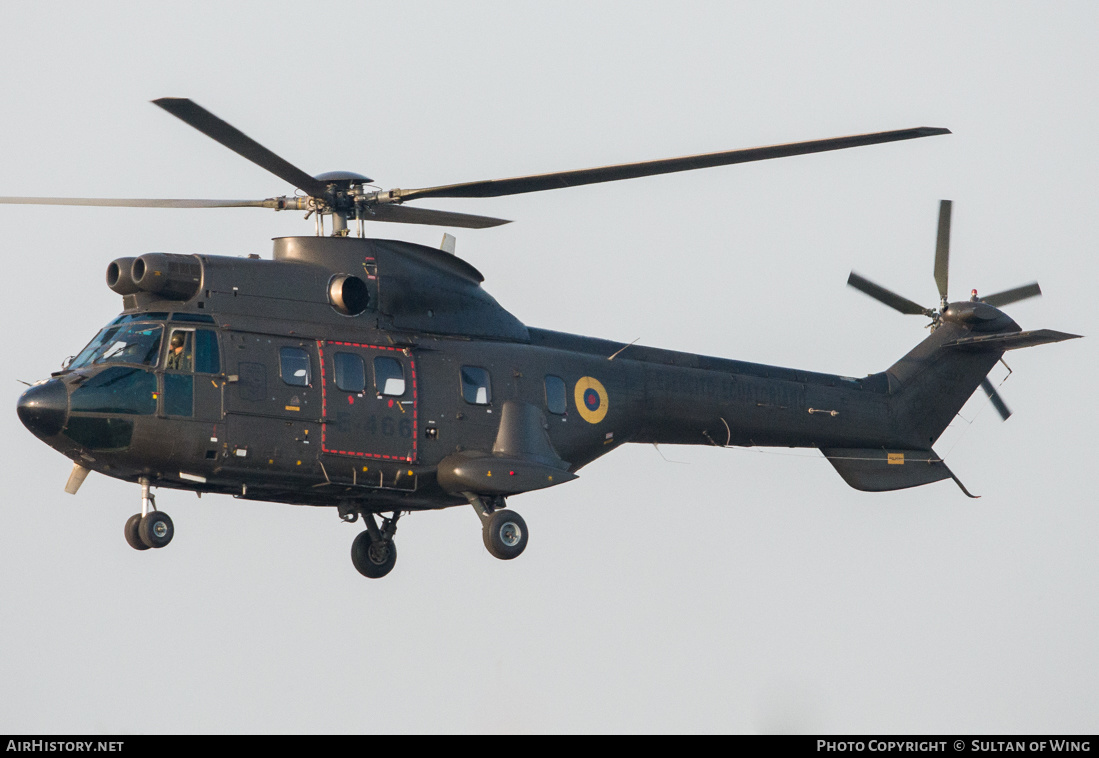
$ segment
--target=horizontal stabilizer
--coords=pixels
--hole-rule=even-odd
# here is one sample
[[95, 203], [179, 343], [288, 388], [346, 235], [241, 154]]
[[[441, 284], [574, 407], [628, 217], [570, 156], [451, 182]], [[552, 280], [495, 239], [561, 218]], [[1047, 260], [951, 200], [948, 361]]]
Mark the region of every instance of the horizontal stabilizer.
[[822, 448], [822, 452], [849, 486], [858, 490], [874, 492], [897, 490], [931, 483], [954, 477], [941, 458], [929, 449], [924, 451], [874, 448], [864, 449]]
[[993, 351], [997, 352], [1057, 342], [1081, 337], [1082, 336], [1045, 329], [983, 336], [967, 337], [944, 343], [942, 347], [952, 347], [975, 351]]

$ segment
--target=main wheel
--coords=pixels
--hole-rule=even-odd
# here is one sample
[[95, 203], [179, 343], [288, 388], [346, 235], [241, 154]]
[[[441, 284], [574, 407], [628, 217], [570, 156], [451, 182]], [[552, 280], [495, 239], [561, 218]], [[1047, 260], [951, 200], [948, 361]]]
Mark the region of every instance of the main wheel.
[[139, 528], [142, 515], [139, 513], [133, 515], [125, 522], [124, 533], [126, 541], [133, 549], [141, 551], [149, 549], [149, 546], [142, 542], [139, 533]]
[[147, 515], [141, 518], [138, 531], [141, 542], [152, 548], [161, 548], [168, 545], [174, 535], [174, 527], [172, 521], [168, 515], [160, 511], [150, 511]]
[[528, 531], [524, 520], [516, 513], [510, 510], [505, 509], [494, 512], [483, 524], [483, 539], [488, 552], [495, 557], [502, 560], [509, 560], [518, 557], [525, 549], [528, 539]]
[[369, 578], [380, 578], [385, 576], [393, 569], [397, 556], [395, 544], [391, 539], [386, 541], [378, 542], [371, 540], [369, 532], [365, 531], [357, 536], [353, 542], [351, 550], [351, 556], [354, 566], [361, 574]]

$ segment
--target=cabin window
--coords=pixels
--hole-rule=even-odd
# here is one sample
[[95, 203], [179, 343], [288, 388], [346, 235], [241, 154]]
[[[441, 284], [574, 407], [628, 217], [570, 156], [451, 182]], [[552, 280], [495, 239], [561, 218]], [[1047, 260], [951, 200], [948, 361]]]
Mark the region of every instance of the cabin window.
[[334, 380], [337, 387], [341, 390], [347, 392], [359, 393], [364, 391], [366, 383], [364, 362], [359, 355], [348, 353], [336, 352], [334, 356]]
[[554, 375], [546, 375], [544, 380], [546, 401], [546, 407], [549, 412], [553, 414], [561, 415], [565, 413], [567, 408], [567, 403], [566, 386], [563, 379]]
[[393, 396], [403, 395], [405, 391], [405, 381], [403, 367], [400, 362], [393, 358], [382, 356], [374, 357], [375, 386], [379, 394]]
[[157, 380], [155, 375], [149, 371], [118, 366], [109, 368], [91, 377], [79, 385], [71, 394], [70, 407], [73, 412], [114, 413], [150, 415], [156, 412], [157, 400]]
[[485, 369], [480, 367], [462, 366], [460, 370], [462, 394], [466, 402], [479, 405], [487, 405], [491, 403], [491, 389], [489, 372]]
[[216, 331], [200, 329], [194, 333], [194, 364], [196, 373], [215, 374], [220, 372], [220, 355]]
[[282, 379], [287, 385], [296, 386], [310, 386], [311, 382], [310, 369], [310, 361], [308, 353], [304, 349], [293, 347], [282, 347], [280, 351], [280, 370]]

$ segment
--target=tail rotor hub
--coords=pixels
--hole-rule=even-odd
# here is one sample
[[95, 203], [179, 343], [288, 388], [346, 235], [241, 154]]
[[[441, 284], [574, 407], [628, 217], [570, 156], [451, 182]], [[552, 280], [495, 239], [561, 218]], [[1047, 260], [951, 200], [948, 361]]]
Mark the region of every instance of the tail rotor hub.
[[976, 289], [971, 290], [970, 300], [966, 302], [950, 303], [948, 297], [949, 261], [949, 244], [953, 201], [941, 200], [935, 252], [934, 276], [940, 297], [938, 310], [926, 308], [851, 271], [848, 284], [890, 307], [908, 315], [921, 315], [931, 318], [931, 323], [927, 326], [933, 331], [947, 321], [982, 331], [1018, 328], [1011, 319], [998, 309], [1002, 306], [1042, 294], [1036, 282], [980, 298]]

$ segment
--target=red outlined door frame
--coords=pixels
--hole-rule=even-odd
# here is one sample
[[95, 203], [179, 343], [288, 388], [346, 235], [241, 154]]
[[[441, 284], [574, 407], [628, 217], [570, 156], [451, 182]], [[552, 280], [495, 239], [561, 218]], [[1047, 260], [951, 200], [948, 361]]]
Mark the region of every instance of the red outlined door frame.
[[[325, 341], [317, 340], [321, 373], [322, 419], [321, 452], [328, 454], [380, 460], [397, 461], [416, 463], [418, 459], [418, 387], [415, 360], [410, 350], [394, 347], [339, 341]], [[411, 409], [404, 407], [408, 402], [397, 401], [404, 413], [411, 413], [411, 452], [404, 455], [393, 455], [357, 449], [341, 449], [350, 446], [342, 443], [335, 447], [330, 447], [328, 443], [329, 403], [334, 403], [337, 397], [346, 397], [350, 394], [330, 385], [331, 379], [325, 351], [327, 347], [347, 347], [367, 351], [377, 351], [376, 354], [397, 353], [403, 356], [409, 368], [411, 392]], [[366, 394], [371, 394], [369, 381]]]

